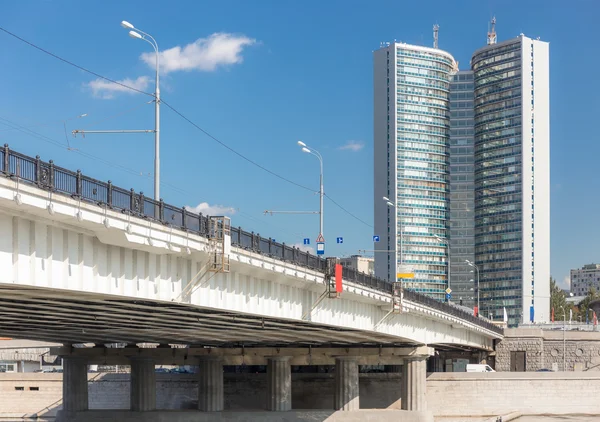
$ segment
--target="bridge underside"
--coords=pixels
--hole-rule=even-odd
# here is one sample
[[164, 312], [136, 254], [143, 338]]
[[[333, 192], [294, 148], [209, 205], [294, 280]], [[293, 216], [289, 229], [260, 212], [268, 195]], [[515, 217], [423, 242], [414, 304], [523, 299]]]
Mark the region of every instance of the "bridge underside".
[[111, 343], [149, 343], [231, 347], [240, 346], [345, 345], [350, 346], [413, 346], [417, 344], [398, 337], [374, 332], [347, 329], [303, 321], [280, 319], [171, 302], [145, 300], [93, 293], [42, 288], [0, 283], [0, 336], [58, 342], [69, 344], [93, 343], [97, 345]]

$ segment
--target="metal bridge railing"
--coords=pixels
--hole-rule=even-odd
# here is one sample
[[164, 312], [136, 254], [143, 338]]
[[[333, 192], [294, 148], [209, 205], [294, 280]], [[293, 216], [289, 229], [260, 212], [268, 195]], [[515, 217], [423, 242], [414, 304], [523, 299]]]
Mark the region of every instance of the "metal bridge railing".
[[[127, 190], [113, 185], [111, 181], [103, 182], [84, 175], [78, 170], [74, 172], [55, 165], [53, 161], [43, 162], [38, 155], [34, 158], [12, 151], [6, 143], [0, 150], [0, 172], [6, 177], [15, 178], [49, 191], [67, 195], [87, 202], [142, 218], [153, 220], [206, 237], [208, 233], [208, 216], [193, 213], [187, 210], [145, 197], [142, 192], [136, 193], [133, 189]], [[231, 227], [232, 245], [247, 250], [324, 273], [327, 267], [325, 259], [273, 240], [239, 228]], [[503, 329], [489, 322], [448, 304], [406, 289], [403, 295], [406, 299], [450, 314], [501, 334]], [[391, 293], [391, 282], [345, 267], [343, 271], [344, 279], [387, 293]]]

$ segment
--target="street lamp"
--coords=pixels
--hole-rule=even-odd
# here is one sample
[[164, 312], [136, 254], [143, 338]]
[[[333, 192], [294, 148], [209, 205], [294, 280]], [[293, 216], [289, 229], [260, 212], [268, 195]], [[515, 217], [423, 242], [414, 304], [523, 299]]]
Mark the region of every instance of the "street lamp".
[[324, 196], [323, 183], [323, 160], [322, 156], [319, 152], [314, 149], [310, 148], [302, 141], [298, 141], [297, 144], [301, 147], [303, 152], [308, 153], [315, 156], [319, 159], [320, 165], [320, 191], [319, 189], [320, 201], [319, 214], [320, 218], [319, 233], [319, 238], [321, 238], [323, 234], [323, 200]]
[[149, 43], [154, 48], [156, 56], [155, 97], [155, 127], [154, 131], [155, 135], [155, 151], [154, 174], [154, 197], [155, 201], [160, 201], [160, 99], [159, 76], [159, 49], [156, 40], [149, 34], [139, 29], [134, 27], [134, 25], [126, 21], [122, 21], [121, 24], [122, 27], [129, 30], [129, 36], [136, 39], [141, 39]]
[[560, 307], [563, 311], [563, 371], [566, 371], [566, 312], [564, 306], [560, 306]]
[[446, 247], [447, 251], [448, 258], [447, 269], [448, 267], [447, 274], [447, 283], [449, 289], [450, 287], [450, 273], [451, 271], [450, 266], [451, 262], [450, 257], [450, 253], [449, 242], [436, 234], [434, 234], [434, 236], [438, 241], [439, 242]]
[[468, 260], [464, 261], [470, 266], [475, 268], [477, 276], [477, 316], [481, 315], [480, 314], [480, 284], [479, 286], [480, 281], [479, 268], [477, 265], [472, 262]]
[[[397, 229], [399, 229], [400, 233], [400, 242], [399, 261], [399, 265], [402, 266], [403, 264], [403, 238], [402, 221], [400, 217], [398, 220], [399, 224], [397, 225]], [[389, 198], [384, 196], [382, 199], [385, 201], [388, 206], [395, 208], [401, 208], [395, 204], [396, 203], [391, 202]]]

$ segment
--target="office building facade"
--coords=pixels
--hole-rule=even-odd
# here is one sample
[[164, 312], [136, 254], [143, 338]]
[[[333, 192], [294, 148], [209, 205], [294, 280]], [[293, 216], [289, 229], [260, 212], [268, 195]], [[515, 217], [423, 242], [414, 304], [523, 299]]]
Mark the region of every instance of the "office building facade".
[[473, 308], [475, 305], [476, 287], [474, 282], [476, 275], [466, 261], [474, 262], [474, 121], [474, 75], [471, 70], [457, 72], [450, 83], [450, 229], [449, 242], [450, 246], [449, 261], [449, 278], [453, 301], [463, 306]]
[[522, 35], [514, 39], [487, 46], [475, 52], [471, 62], [475, 85], [474, 95], [475, 227], [475, 263], [479, 269], [480, 299], [480, 311], [497, 319], [502, 319], [503, 308], [507, 309], [510, 325], [531, 321], [540, 322], [549, 320], [549, 266], [550, 262], [549, 175], [549, 43], [531, 39]]
[[[404, 286], [441, 299], [449, 280], [453, 301], [477, 307], [484, 316], [501, 320], [506, 307], [510, 325], [531, 321], [540, 322], [549, 320], [549, 263], [550, 259], [549, 188], [549, 43], [521, 36], [497, 44], [494, 29], [488, 36], [488, 45], [476, 51], [471, 59], [471, 70], [458, 72], [456, 63], [451, 55], [441, 50], [398, 43], [386, 44], [374, 53], [374, 226], [380, 242], [375, 244], [375, 275], [393, 281], [398, 264], [406, 264], [414, 269], [415, 279], [405, 281]], [[383, 197], [389, 198], [392, 206], [387, 205]]]
[[350, 268], [365, 274], [374, 275], [374, 259], [371, 257], [367, 257], [359, 255], [353, 255], [349, 257], [340, 258], [340, 264], [344, 267]]
[[592, 288], [596, 292], [600, 292], [600, 264], [589, 264], [584, 266], [580, 269], [570, 269], [570, 277], [571, 283], [570, 292], [575, 296], [587, 296]]
[[374, 244], [375, 254], [375, 274], [379, 277], [395, 281], [398, 265], [409, 265], [414, 273], [414, 279], [403, 279], [406, 287], [442, 300], [447, 286], [449, 165], [448, 161], [450, 125], [449, 106], [451, 77], [456, 71], [456, 60], [443, 50], [392, 42], [374, 52], [374, 200], [375, 232], [380, 241]]

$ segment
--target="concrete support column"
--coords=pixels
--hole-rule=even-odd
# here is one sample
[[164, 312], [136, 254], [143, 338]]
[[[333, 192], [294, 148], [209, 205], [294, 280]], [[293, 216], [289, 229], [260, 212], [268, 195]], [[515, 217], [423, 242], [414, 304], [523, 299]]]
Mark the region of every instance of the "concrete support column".
[[87, 362], [85, 358], [81, 357], [66, 356], [62, 358], [63, 364], [63, 411], [81, 411], [88, 410], [88, 390], [87, 367]]
[[267, 410], [274, 411], [290, 411], [292, 407], [291, 374], [290, 356], [277, 356], [275, 357], [267, 357]]
[[223, 411], [224, 407], [223, 376], [223, 365], [222, 358], [217, 356], [204, 356], [199, 358], [198, 402], [198, 408], [200, 411], [211, 412]]
[[401, 404], [403, 410], [418, 411], [426, 411], [426, 368], [427, 356], [419, 356], [405, 359], [403, 367], [402, 377]]
[[359, 410], [359, 371], [356, 357], [348, 357], [336, 357], [335, 362], [335, 374], [334, 409], [339, 410], [348, 411]]
[[151, 411], [156, 409], [156, 382], [155, 363], [154, 359], [147, 357], [131, 357], [130, 389], [131, 410], [136, 411]]

